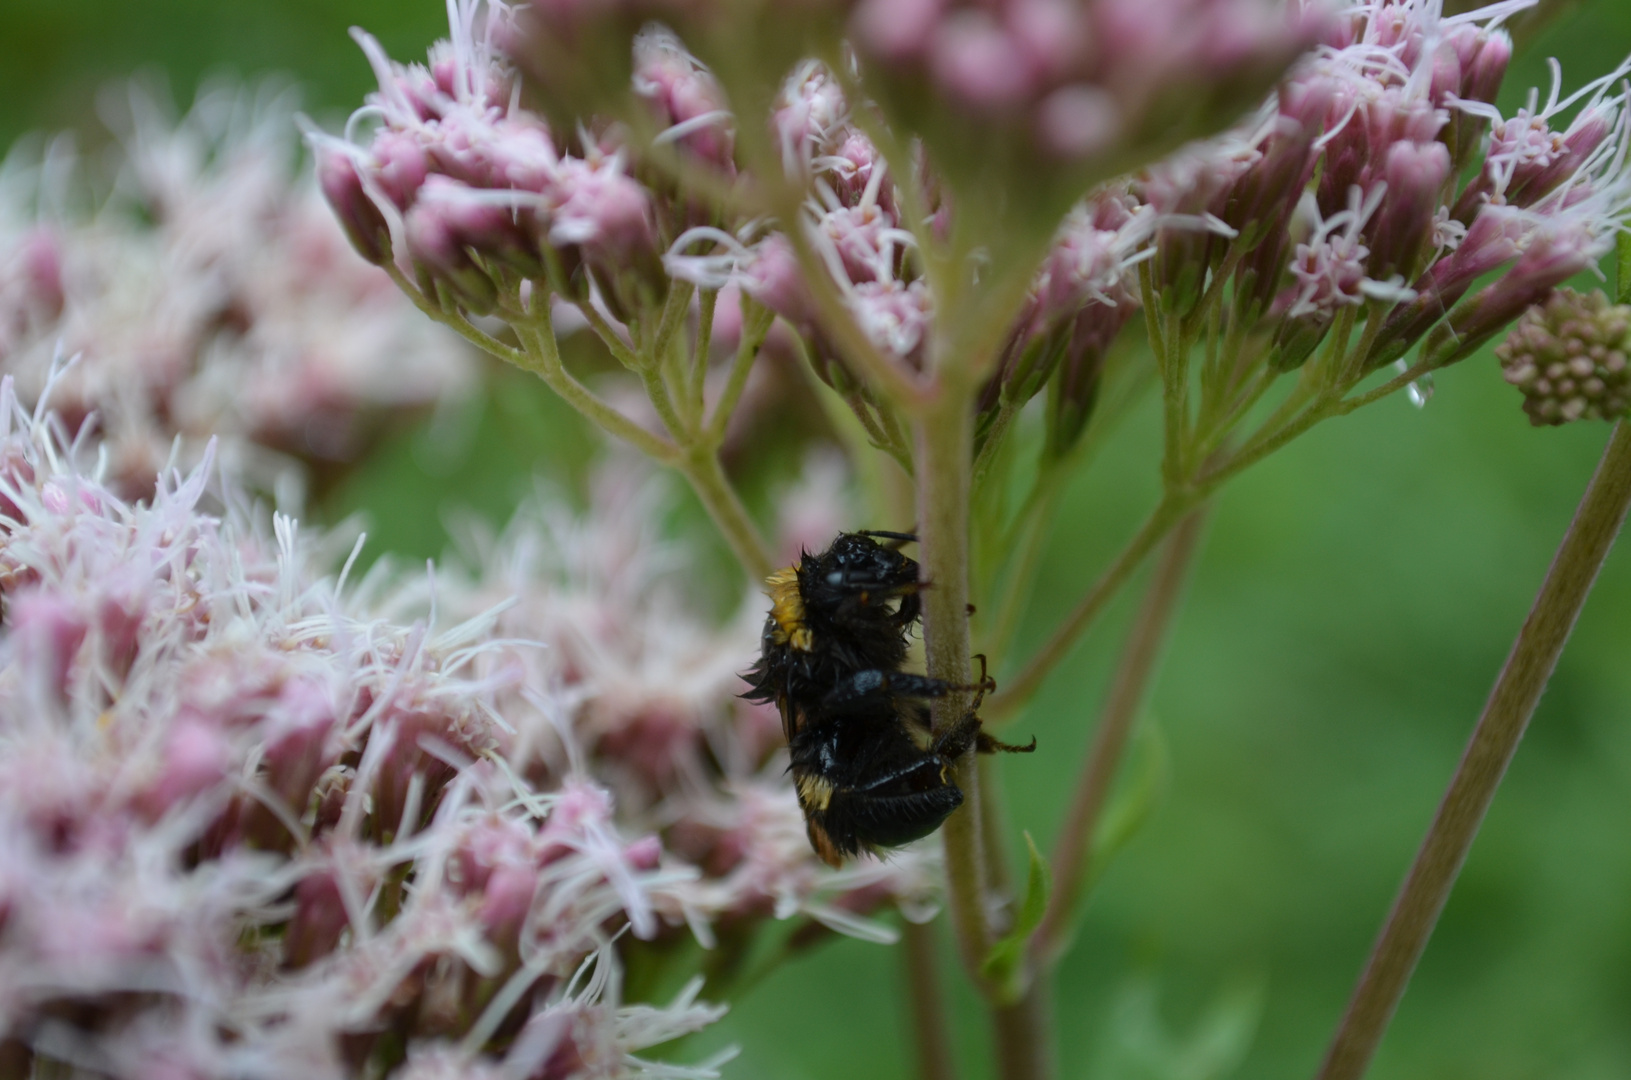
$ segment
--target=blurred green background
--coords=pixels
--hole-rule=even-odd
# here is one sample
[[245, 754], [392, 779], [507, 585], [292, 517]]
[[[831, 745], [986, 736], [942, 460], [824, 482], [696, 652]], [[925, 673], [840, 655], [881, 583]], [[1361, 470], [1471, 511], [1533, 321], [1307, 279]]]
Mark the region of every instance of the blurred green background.
[[[1204, 1079], [1204, 1055], [1184, 1043], [1218, 1001], [1250, 1016], [1252, 993], [1261, 991], [1261, 1025], [1235, 1075], [1273, 1080], [1311, 1075], [1371, 941], [1606, 437], [1603, 425], [1532, 431], [1487, 354], [1445, 374], [1425, 410], [1396, 399], [1323, 427], [1238, 481], [1222, 498], [1150, 707], [1170, 763], [1169, 791], [1148, 825], [1109, 869], [1061, 978], [1057, 1015], [1064, 1077]], [[1631, 1077], [1631, 551], [1611, 558], [1371, 1074], [1379, 1080]], [[208, 73], [290, 73], [305, 84], [311, 111], [335, 118], [359, 102], [372, 80], [345, 28], [364, 24], [399, 58], [417, 58], [446, 25], [436, 0], [264, 0], [260, 3], [0, 0], [0, 146], [28, 129], [86, 128], [99, 87], [142, 70], [163, 71], [183, 101]], [[405, 432], [328, 500], [323, 515], [369, 511], [382, 544], [420, 557], [441, 549], [443, 512], [462, 506], [502, 519], [538, 469], [569, 483], [592, 443], [573, 417], [524, 376], [503, 373], [456, 431]], [[744, 1045], [733, 1077], [896, 1077], [911, 1071], [898, 952], [844, 940], [777, 972], [707, 1038]], [[1154, 495], [1155, 415], [1148, 408], [1128, 423], [1071, 491], [1024, 640], [1035, 642], [1130, 530]], [[1090, 727], [1131, 601], [1125, 599], [1048, 688], [1016, 733], [1039, 737], [1039, 754], [1005, 761], [1014, 819], [1045, 845]], [[1631, 2], [1587, 0], [1528, 44], [1507, 83], [1509, 108], [1558, 55], [1573, 86], [1608, 70], [1631, 49]], [[945, 970], [968, 1060], [985, 1069], [983, 1020], [950, 968]]]

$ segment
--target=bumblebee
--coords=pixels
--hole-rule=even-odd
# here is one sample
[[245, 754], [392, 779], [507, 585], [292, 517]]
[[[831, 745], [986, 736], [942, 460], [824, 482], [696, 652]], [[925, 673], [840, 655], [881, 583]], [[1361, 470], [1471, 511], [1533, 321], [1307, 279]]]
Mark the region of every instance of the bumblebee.
[[[762, 638], [762, 657], [747, 675], [749, 700], [776, 703], [790, 749], [790, 767], [813, 849], [832, 867], [864, 851], [901, 845], [931, 833], [964, 801], [950, 775], [951, 765], [972, 747], [981, 752], [1030, 752], [1035, 746], [1009, 746], [980, 731], [978, 702], [995, 684], [983, 674], [978, 684], [967, 687], [899, 670], [907, 654], [909, 632], [920, 616], [918, 564], [895, 548], [877, 543], [878, 537], [903, 543], [916, 539], [909, 534], [871, 531], [841, 534], [828, 549], [772, 574], [765, 584], [772, 603]], [[960, 722], [938, 737], [932, 734], [927, 701], [957, 690], [974, 690], [977, 698]]]

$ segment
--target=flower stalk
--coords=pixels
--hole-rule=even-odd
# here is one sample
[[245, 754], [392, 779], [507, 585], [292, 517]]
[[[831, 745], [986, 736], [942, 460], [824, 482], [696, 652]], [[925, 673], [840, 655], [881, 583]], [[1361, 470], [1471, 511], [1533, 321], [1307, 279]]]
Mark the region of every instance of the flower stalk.
[[1126, 643], [1070, 805], [1066, 812], [1052, 858], [1054, 887], [1044, 919], [1033, 937], [1032, 951], [1044, 965], [1051, 967], [1068, 947], [1080, 901], [1094, 870], [1093, 849], [1098, 823], [1124, 755], [1125, 748], [1152, 681], [1204, 529], [1207, 507], [1200, 507], [1183, 518], [1167, 540]]
[[1613, 429], [1608, 444], [1509, 655], [1384, 926], [1317, 1075], [1320, 1080], [1357, 1080], [1364, 1076], [1422, 954], [1489, 807], [1600, 570], [1631, 508], [1631, 423], [1621, 419]]

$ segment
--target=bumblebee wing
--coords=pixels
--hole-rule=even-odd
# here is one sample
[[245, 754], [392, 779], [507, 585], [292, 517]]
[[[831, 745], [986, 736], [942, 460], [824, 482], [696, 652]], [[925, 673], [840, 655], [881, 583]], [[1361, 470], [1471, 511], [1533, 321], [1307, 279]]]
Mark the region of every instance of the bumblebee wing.
[[822, 824], [812, 817], [807, 817], [807, 835], [813, 850], [821, 860], [836, 870], [842, 866], [845, 856]]
[[802, 726], [805, 718], [802, 709], [792, 703], [786, 693], [776, 695], [776, 703], [781, 719], [785, 739], [790, 743]]

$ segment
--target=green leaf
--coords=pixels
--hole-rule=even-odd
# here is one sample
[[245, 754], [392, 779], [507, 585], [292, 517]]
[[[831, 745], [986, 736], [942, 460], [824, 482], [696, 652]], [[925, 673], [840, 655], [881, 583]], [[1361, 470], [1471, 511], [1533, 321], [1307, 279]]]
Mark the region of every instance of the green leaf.
[[1617, 302], [1622, 304], [1631, 303], [1631, 233], [1621, 233], [1618, 242], [1617, 274], [1616, 279]]
[[1004, 1003], [1015, 1001], [1023, 991], [1020, 975], [1029, 938], [1042, 921], [1051, 891], [1051, 872], [1047, 862], [1037, 848], [1030, 834], [1026, 832], [1024, 836], [1029, 853], [1029, 866], [1026, 891], [1013, 925], [1007, 934], [992, 946], [982, 966], [982, 975], [995, 986], [997, 998]]

